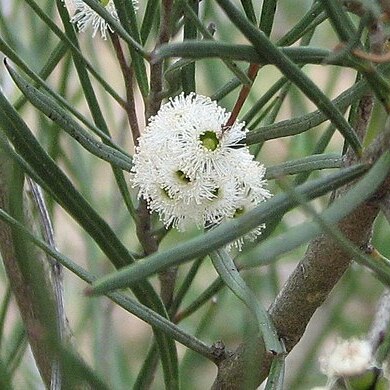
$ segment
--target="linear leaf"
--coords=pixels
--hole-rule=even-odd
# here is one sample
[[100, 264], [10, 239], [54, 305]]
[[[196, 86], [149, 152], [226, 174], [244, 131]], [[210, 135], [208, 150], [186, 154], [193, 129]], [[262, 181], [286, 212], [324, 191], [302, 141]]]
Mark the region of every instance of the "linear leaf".
[[[0, 115], [2, 119], [0, 125], [20, 155], [28, 162], [45, 185], [44, 187], [73, 218], [85, 229], [114, 265], [119, 268], [134, 261], [131, 255], [109, 226], [96, 212], [79, 192], [75, 189], [70, 181], [41, 147], [25, 123], [0, 91]], [[133, 286], [132, 290], [140, 301], [162, 315], [168, 317], [165, 308], [158, 295], [149, 283], [144, 283]], [[177, 367], [176, 349], [173, 340], [156, 330], [155, 334], [161, 353], [172, 358], [172, 367]]]
[[[328, 15], [333, 26], [341, 41], [347, 43], [347, 49], [349, 45], [362, 47], [361, 46], [359, 38], [359, 34], [346, 11], [344, 9], [341, 3], [337, 0], [323, 0], [323, 6]], [[390, 109], [390, 101], [389, 97], [390, 93], [390, 86], [387, 80], [383, 78], [373, 64], [366, 60], [360, 60], [358, 68], [367, 80], [376, 96], [388, 112]], [[364, 17], [369, 17], [367, 12], [367, 15], [363, 16], [360, 23], [361, 25], [360, 29], [363, 30], [364, 26]]]
[[[129, 297], [123, 294], [114, 292], [106, 295], [127, 311], [133, 314], [152, 326], [161, 330], [189, 348], [210, 359], [214, 358], [209, 347], [199, 340], [190, 335], [181, 329], [166, 318], [155, 312], [149, 308], [141, 304]], [[46, 243], [46, 242], [35, 236], [27, 229], [3, 210], [0, 208], [0, 219], [9, 224], [15, 229], [22, 233], [37, 246], [48, 254], [53, 258], [80, 278], [89, 284], [96, 280], [96, 276], [85, 270], [71, 259]]]
[[[373, 271], [376, 275], [385, 285], [390, 286], [390, 262], [386, 259], [385, 261], [381, 261], [362, 252], [362, 250], [344, 236], [338, 227], [333, 224], [331, 224], [315, 211], [315, 210], [311, 205], [307, 203], [306, 199], [300, 195], [291, 187], [285, 187], [287, 193], [289, 193], [291, 197], [300, 203], [304, 210], [312, 216], [315, 223], [319, 226], [322, 231], [334, 239], [345, 251], [350, 253], [356, 262], [367, 267]], [[387, 177], [390, 169], [390, 154], [388, 151], [381, 159], [383, 164], [376, 165], [378, 167], [383, 168], [380, 173], [385, 174], [381, 176], [383, 180]]]
[[[41, 77], [30, 69], [30, 68], [13, 49], [6, 44], [0, 37], [0, 50], [31, 78], [35, 82], [37, 83], [37, 86], [41, 87], [51, 96], [62, 106], [68, 110], [87, 127], [100, 136], [100, 137], [105, 138], [109, 141], [111, 140], [107, 135], [103, 133], [101, 129], [92, 124], [82, 115], [69, 104], [64, 98], [49, 87]], [[17, 104], [19, 108], [19, 103], [17, 103]]]
[[[11, 76], [19, 88], [30, 102], [47, 116], [56, 123], [64, 130], [87, 150], [98, 157], [124, 170], [130, 171], [132, 164], [131, 158], [117, 149], [98, 141], [94, 138], [86, 131], [62, 108], [51, 98], [38, 90], [32, 85], [28, 83], [9, 66], [5, 64]], [[110, 140], [109, 144], [113, 145]]]
[[[247, 133], [246, 138], [246, 142], [248, 145], [257, 143], [261, 143], [267, 140], [277, 138], [290, 136], [302, 133], [322, 123], [328, 119], [326, 115], [319, 110], [291, 119], [282, 121], [269, 125], [254, 129]], [[343, 111], [351, 104], [362, 96], [368, 89], [368, 85], [366, 81], [360, 81], [342, 93], [331, 102], [341, 111]]]
[[277, 0], [264, 0], [263, 2], [259, 26], [260, 30], [262, 30], [266, 36], [270, 36], [274, 20], [275, 12], [276, 10]]
[[[190, 5], [186, 2], [184, 2], [183, 6], [186, 16], [190, 18], [197, 28], [202, 35], [205, 40], [209, 40], [214, 41], [214, 37], [209, 31], [203, 24], [199, 18]], [[251, 81], [244, 71], [243, 71], [234, 63], [227, 59], [222, 59], [226, 66], [236, 75], [238, 79], [240, 79], [243, 84], [250, 84]]]
[[316, 170], [334, 168], [341, 168], [342, 158], [337, 154], [318, 154], [316, 155], [308, 156], [301, 159], [294, 160], [288, 161], [279, 165], [273, 166], [267, 168], [265, 178], [268, 179], [272, 179], [287, 175], [293, 175], [299, 173], [306, 172], [310, 172]]
[[[209, 58], [219, 58], [260, 64], [265, 65], [274, 63], [263, 53], [256, 50], [253, 46], [242, 44], [235, 44], [206, 40], [187, 40], [183, 42], [164, 44], [153, 53], [152, 61], [157, 61], [165, 58], [176, 57], [196, 59]], [[303, 47], [284, 47], [277, 49], [292, 61], [298, 64], [322, 64], [332, 52], [327, 49], [301, 46]], [[332, 62], [332, 64], [352, 67], [356, 66], [356, 63], [345, 58], [341, 60]]]
[[341, 133], [355, 151], [361, 153], [361, 144], [354, 130], [346, 120], [339, 110], [333, 105], [328, 97], [319, 89], [317, 85], [300, 70], [298, 66], [287, 57], [281, 50], [271, 43], [264, 33], [263, 33], [250, 23], [246, 19], [229, 0], [217, 0], [218, 4], [221, 6], [232, 21], [243, 33], [254, 46], [257, 51], [263, 55], [273, 64], [303, 92], [329, 119]]
[[[350, 213], [359, 205], [367, 199], [369, 199], [383, 181], [387, 174], [389, 169], [389, 157], [387, 154], [382, 157], [377, 162], [362, 179], [343, 196], [335, 200], [325, 211], [321, 213], [321, 218], [328, 223], [334, 225], [343, 218]], [[267, 264], [273, 261], [281, 255], [312, 239], [321, 232], [320, 226], [313, 222], [306, 222], [291, 229], [287, 232], [270, 239], [256, 247], [256, 256], [249, 259], [245, 264], [245, 268], [249, 268]]]
[[12, 385], [11, 377], [5, 364], [3, 361], [3, 359], [1, 356], [0, 361], [0, 387], [4, 390], [11, 390], [15, 388]]
[[321, 19], [321, 14], [323, 10], [322, 4], [318, 1], [314, 1], [312, 6], [306, 13], [299, 22], [294, 25], [290, 31], [289, 31], [281, 38], [277, 42], [278, 46], [287, 46], [291, 45], [304, 35], [310, 30], [322, 22], [326, 18], [325, 14]]
[[[61, 42], [72, 51], [72, 54], [76, 56], [80, 59], [95, 78], [110, 95], [121, 105], [123, 105], [123, 100], [111, 87], [99, 74], [88, 60], [84, 57], [82, 53], [76, 45], [63, 33], [52, 19], [52, 18], [45, 14], [45, 13], [34, 0], [25, 0], [26, 2], [32, 9], [53, 32], [57, 35]], [[62, 8], [64, 5], [62, 2], [61, 4]]]
[[[283, 214], [296, 205], [286, 194], [279, 194], [258, 206], [254, 209], [240, 217], [217, 227], [200, 236], [178, 245], [166, 251], [154, 254], [140, 262], [124, 268], [118, 272], [107, 275], [96, 282], [91, 290], [91, 294], [100, 294], [130, 285], [171, 266], [178, 265], [199, 256], [203, 256], [223, 246], [249, 232], [265, 220], [273, 216]], [[298, 187], [297, 191], [312, 199], [322, 195], [354, 179], [367, 170], [367, 166], [359, 165], [349, 168], [343, 169], [336, 173], [320, 179], [308, 182]]]
[[144, 16], [142, 23], [142, 25], [140, 31], [141, 43], [145, 44], [147, 40], [155, 22], [157, 11], [159, 7], [159, 1], [157, 0], [149, 0], [147, 3]]
[[[79, 79], [82, 88], [91, 114], [96, 125], [108, 136], [110, 136], [109, 130], [99, 105], [99, 103], [87, 71], [81, 59], [77, 56], [73, 56], [74, 63]], [[114, 166], [112, 166], [113, 173], [124, 202], [130, 215], [136, 220], [136, 213], [122, 170]], [[57, 8], [61, 18], [67, 34], [69, 38], [77, 48], [79, 47], [77, 38], [74, 30], [74, 26], [70, 23], [70, 17], [65, 7], [57, 2]], [[103, 137], [102, 142], [108, 143]]]
[[[196, 66], [194, 62], [192, 62], [181, 69], [181, 80], [183, 91], [187, 94], [191, 92], [196, 92], [195, 74]], [[185, 41], [195, 39], [196, 41], [197, 35], [197, 28], [194, 22], [190, 19], [186, 17], [184, 20], [184, 25], [183, 38]], [[191, 7], [193, 12], [198, 16], [199, 8], [198, 2], [191, 2]]]
[[[132, 66], [142, 95], [145, 99], [149, 92], [148, 81], [144, 59], [145, 54], [142, 47], [140, 33], [138, 29], [133, 2], [132, 0], [114, 0], [114, 3], [117, 10], [120, 21], [122, 25], [136, 43], [137, 43], [138, 47], [128, 42], [128, 45], [132, 61]], [[142, 48], [142, 52], [138, 49], [138, 48]], [[97, 5], [102, 8], [100, 4]]]
[[278, 354], [283, 351], [275, 328], [270, 317], [265, 309], [262, 307], [254, 294], [245, 283], [236, 267], [232, 258], [224, 249], [220, 249], [211, 253], [210, 257], [217, 272], [227, 286], [247, 307], [255, 318], [262, 338], [263, 338], [267, 350], [274, 354]]

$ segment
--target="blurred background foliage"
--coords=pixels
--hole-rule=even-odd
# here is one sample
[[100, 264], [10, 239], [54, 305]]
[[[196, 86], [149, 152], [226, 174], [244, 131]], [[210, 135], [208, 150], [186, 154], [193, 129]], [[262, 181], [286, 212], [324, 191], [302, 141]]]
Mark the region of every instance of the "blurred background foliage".
[[[83, 293], [86, 284], [70, 272], [65, 271], [65, 304], [74, 343], [78, 351], [112, 389], [128, 389], [135, 380], [150, 346], [152, 333], [149, 325], [124, 311], [106, 298], [86, 298]], [[314, 316], [301, 342], [287, 358], [286, 389], [306, 389], [327, 382], [319, 370], [318, 358], [338, 336], [347, 337], [365, 334], [370, 325], [377, 300], [384, 287], [371, 273], [360, 266], [354, 265], [349, 269], [324, 305]], [[140, 247], [135, 235], [135, 226], [124, 205], [113, 175], [107, 163], [86, 152], [83, 148], [43, 114], [27, 103], [19, 106], [19, 113], [34, 132], [42, 146], [67, 174], [77, 188], [109, 224], [131, 252], [139, 252]], [[0, 19], [0, 36], [35, 72], [40, 73], [60, 41], [37, 16], [25, 0], [1, 0]], [[0, 357], [12, 376], [15, 389], [39, 389], [43, 386], [30, 352], [22, 322], [9, 289], [9, 282], [1, 267]], [[227, 289], [222, 289], [202, 307], [179, 324], [184, 330], [196, 335], [208, 344], [221, 340], [232, 349], [245, 337], [249, 325], [247, 309]], [[94, 242], [49, 196], [46, 200], [53, 219], [57, 248], [95, 275], [103, 275], [114, 270]], [[285, 255], [275, 263], [243, 272], [243, 277], [266, 307], [272, 302], [281, 286], [304, 253], [305, 245]], [[330, 123], [326, 122], [308, 131], [295, 136], [275, 139], [265, 143], [258, 157], [267, 167], [311, 155], [318, 141]], [[122, 97], [125, 93], [121, 72], [110, 41], [92, 37], [89, 30], [78, 35], [81, 51], [113, 89]], [[68, 50], [46, 82], [85, 116], [91, 117]], [[216, 373], [215, 366], [204, 358], [177, 343], [180, 365], [180, 378], [183, 389], [201, 390], [210, 387]], [[355, 83], [356, 73], [353, 69], [327, 65], [305, 65], [304, 72], [332, 99]], [[125, 113], [94, 79], [93, 84], [114, 142], [128, 152], [133, 153], [132, 139]], [[232, 74], [219, 59], [203, 59], [196, 62], [196, 84], [198, 93], [211, 96], [232, 78]], [[311, 6], [311, 1], [279, 0], [270, 40], [277, 42], [298, 22]], [[211, 22], [216, 26], [215, 39], [232, 43], [245, 43], [244, 39], [213, 0], [202, 0], [200, 4], [200, 18], [206, 25]], [[277, 122], [313, 111], [316, 107], [293, 85], [288, 91], [273, 121]], [[268, 65], [261, 69], [239, 117], [243, 117], [282, 75], [274, 66]], [[186, 308], [214, 281], [217, 275], [210, 261], [205, 258], [181, 307]], [[328, 21], [324, 21], [314, 31], [310, 45], [332, 50], [339, 42]], [[386, 256], [390, 256], [389, 224], [381, 217], [376, 221], [373, 239], [374, 246]], [[287, 231], [309, 217], [298, 207], [285, 215], [272, 235]], [[19, 102], [22, 96], [2, 65], [0, 81], [4, 93], [12, 103]], [[161, 244], [161, 249], [169, 248], [199, 233], [195, 230], [184, 234], [170, 231]], [[62, 30], [55, 2], [51, 0], [40, 0], [36, 2]], [[325, 152], [341, 153], [343, 146], [343, 138], [335, 132]], [[377, 104], [371, 126], [385, 123], [386, 116], [381, 106]], [[239, 264], [256, 255], [256, 246], [249, 245], [237, 258]], [[230, 112], [237, 97], [237, 89], [219, 101]], [[177, 286], [182, 283], [192, 264], [184, 264], [179, 270]], [[138, 117], [143, 122], [143, 102], [136, 88], [136, 102]], [[161, 368], [158, 368], [153, 388], [164, 389]], [[140, 26], [148, 2], [141, 0], [137, 16]], [[322, 197], [312, 203], [319, 210], [326, 206], [329, 197]], [[157, 29], [153, 29], [145, 47], [153, 49]], [[281, 190], [273, 181], [269, 181], [270, 190], [275, 194]], [[312, 179], [328, 172], [320, 171], [311, 173]], [[264, 116], [260, 124], [269, 121], [270, 114]], [[154, 277], [151, 282], [157, 288], [158, 280]], [[237, 63], [244, 71], [247, 64]], [[175, 39], [182, 39], [180, 31]], [[278, 103], [271, 99], [268, 105]], [[266, 113], [267, 106], [261, 112]]]

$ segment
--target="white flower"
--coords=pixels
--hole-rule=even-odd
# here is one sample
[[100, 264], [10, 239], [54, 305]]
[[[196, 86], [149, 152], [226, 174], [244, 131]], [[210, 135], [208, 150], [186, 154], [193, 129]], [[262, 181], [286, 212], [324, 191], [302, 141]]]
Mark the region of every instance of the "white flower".
[[[236, 122], [230, 128], [225, 128], [225, 124], [231, 115], [207, 97], [192, 93], [186, 96], [182, 94], [165, 103], [156, 115], [151, 118], [145, 131], [139, 139], [133, 162], [132, 181], [134, 187], [139, 187], [139, 196], [146, 200], [151, 211], [157, 212], [165, 226], [183, 230], [192, 225], [199, 227], [213, 227], [251, 209], [272, 195], [265, 188], [266, 183], [264, 179], [265, 169], [263, 165], [253, 159], [244, 143], [246, 131], [243, 123]], [[244, 237], [252, 239], [262, 232], [262, 225]], [[242, 248], [242, 238], [234, 246]]]
[[[93, 30], [92, 37], [96, 37], [95, 36], [99, 30], [103, 39], [107, 40], [107, 30], [113, 32], [113, 30], [109, 23], [97, 13], [88, 5], [82, 0], [71, 0], [72, 5], [75, 10], [73, 17], [71, 18], [71, 22], [75, 24], [79, 32], [84, 32], [91, 25]], [[115, 20], [119, 20], [115, 6], [113, 0], [100, 0], [100, 3]], [[133, 4], [136, 5], [137, 4], [136, 0], [133, 0]]]
[[372, 349], [369, 343], [365, 340], [361, 340], [354, 338], [347, 340], [340, 340], [330, 355], [325, 358], [320, 358], [321, 367], [321, 371], [330, 378], [339, 377], [348, 377], [361, 374], [365, 371], [373, 366], [373, 360]]

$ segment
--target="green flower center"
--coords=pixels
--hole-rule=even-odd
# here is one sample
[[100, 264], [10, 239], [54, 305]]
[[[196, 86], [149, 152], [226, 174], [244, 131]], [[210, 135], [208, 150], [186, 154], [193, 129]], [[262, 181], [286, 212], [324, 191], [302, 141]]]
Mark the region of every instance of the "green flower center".
[[212, 195], [213, 195], [217, 198], [218, 198], [220, 191], [220, 190], [218, 187], [216, 188], [215, 189], [211, 191]]
[[183, 171], [179, 170], [175, 172], [176, 174], [176, 175], [180, 181], [186, 184], [190, 182], [191, 180]]
[[241, 208], [237, 208], [235, 211], [233, 218], [235, 218], [239, 217], [245, 213], [245, 208], [243, 207], [239, 207]]
[[202, 143], [203, 147], [207, 149], [208, 150], [213, 151], [218, 147], [219, 143], [219, 141], [215, 132], [211, 131], [206, 131], [200, 135], [200, 140]]
[[110, 0], [99, 0], [103, 7], [106, 7], [108, 5], [109, 1]]

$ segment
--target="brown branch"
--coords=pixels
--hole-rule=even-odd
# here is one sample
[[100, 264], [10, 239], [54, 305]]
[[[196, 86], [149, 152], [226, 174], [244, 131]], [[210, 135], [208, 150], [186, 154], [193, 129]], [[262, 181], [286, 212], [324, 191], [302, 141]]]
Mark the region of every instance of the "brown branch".
[[[47, 254], [46, 255], [46, 260], [50, 267], [50, 279], [53, 290], [57, 323], [57, 337], [60, 342], [67, 342], [70, 336], [70, 330], [68, 326], [68, 322], [65, 311], [63, 277], [63, 266]], [[35, 207], [38, 211], [43, 238], [52, 248], [56, 248], [54, 236], [54, 232], [52, 224], [41, 189], [31, 178], [26, 178], [33, 198]], [[59, 361], [57, 359], [53, 364], [52, 368], [51, 389], [61, 389], [62, 377], [61, 369]]]
[[[157, 239], [154, 235], [153, 236], [149, 211], [145, 201], [141, 200], [139, 204], [137, 212], [138, 214], [137, 235], [146, 255], [148, 255], [158, 250], [158, 243]], [[152, 64], [150, 68], [150, 94], [148, 98], [145, 116], [147, 122], [150, 117], [156, 114], [161, 105], [161, 93], [163, 85], [162, 61]], [[163, 0], [162, 6], [159, 37], [158, 37], [155, 50], [162, 44], [168, 42], [170, 37], [170, 26], [172, 10], [172, 0]]]
[[[45, 255], [34, 247], [31, 247], [31, 266], [35, 271], [40, 273], [41, 278], [40, 283], [41, 292], [44, 291], [50, 294], [47, 298], [47, 308], [43, 309], [38, 298], [39, 293], [31, 282], [31, 278], [26, 278], [26, 276], [17, 260], [17, 248], [14, 233], [8, 224], [0, 221], [0, 250], [6, 272], [8, 278], [20, 312], [21, 317], [27, 332], [28, 338], [38, 369], [47, 388], [50, 388], [53, 365], [55, 361], [53, 354], [51, 350], [45, 341], [46, 330], [48, 325], [49, 320], [47, 316], [48, 309], [55, 300], [54, 290], [50, 278], [50, 273]], [[0, 153], [0, 207], [9, 213], [10, 211], [10, 189], [12, 184], [10, 174], [12, 167], [11, 162], [7, 159], [5, 155]], [[31, 217], [26, 219], [30, 229], [34, 229]], [[28, 215], [31, 210], [25, 210]]]
[[251, 85], [243, 85], [237, 100], [230, 116], [227, 122], [223, 128], [228, 128], [233, 125], [237, 118], [248, 96], [260, 68], [260, 64], [250, 64], [248, 71], [248, 77], [251, 81]]
[[[163, 79], [163, 61], [160, 60], [151, 64], [150, 89], [150, 93], [148, 101], [148, 106], [146, 112], [146, 117], [147, 121], [152, 116], [156, 114], [160, 107], [162, 99]], [[171, 21], [173, 2], [172, 0], [162, 0], [162, 6], [159, 35], [154, 49], [151, 56], [152, 58], [154, 53], [163, 43], [168, 43], [171, 35]]]
[[135, 101], [133, 89], [133, 72], [131, 67], [127, 63], [118, 37], [116, 33], [111, 33], [111, 38], [122, 73], [124, 79], [126, 92], [126, 102], [124, 106], [126, 111], [128, 120], [131, 130], [134, 144], [136, 144], [138, 139], [140, 136], [140, 132], [137, 117], [137, 113], [135, 107]]

